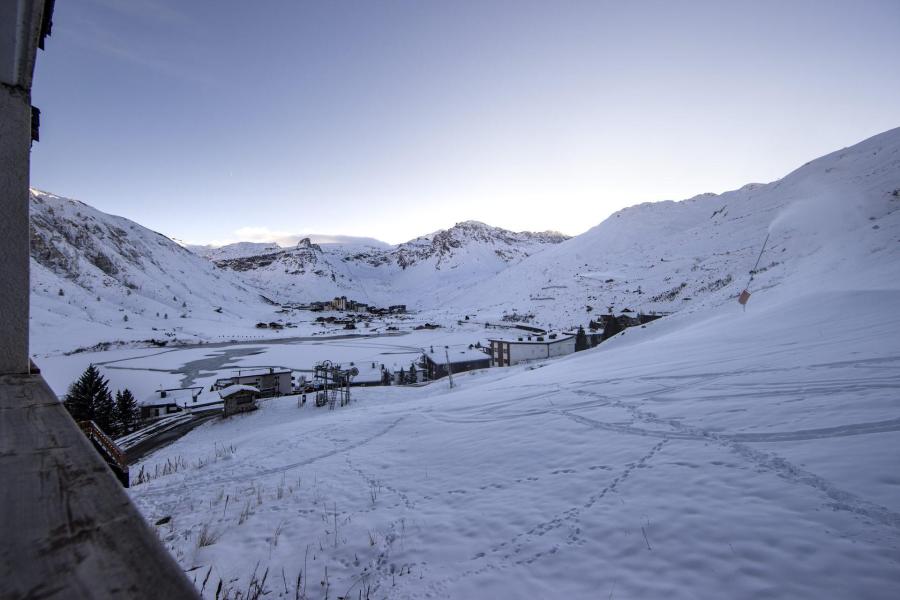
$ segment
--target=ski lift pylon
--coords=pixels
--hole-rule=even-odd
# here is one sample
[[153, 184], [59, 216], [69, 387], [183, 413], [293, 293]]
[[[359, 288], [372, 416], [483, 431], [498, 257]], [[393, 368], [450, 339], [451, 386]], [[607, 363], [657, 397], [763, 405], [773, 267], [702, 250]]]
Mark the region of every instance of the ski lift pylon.
[[751, 296], [749, 288], [753, 280], [753, 277], [755, 273], [766, 247], [770, 234], [767, 234], [755, 264], [749, 274], [749, 278], [747, 284], [738, 297], [738, 303], [745, 307]]

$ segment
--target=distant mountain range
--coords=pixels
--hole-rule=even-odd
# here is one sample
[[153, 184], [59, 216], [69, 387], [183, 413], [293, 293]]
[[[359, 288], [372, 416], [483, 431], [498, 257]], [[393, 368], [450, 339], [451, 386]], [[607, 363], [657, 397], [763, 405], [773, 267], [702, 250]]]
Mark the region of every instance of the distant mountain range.
[[250, 255], [261, 252], [282, 249], [291, 247], [306, 239], [315, 244], [324, 245], [353, 245], [387, 249], [393, 246], [375, 238], [356, 236], [321, 234], [297, 234], [269, 242], [239, 242], [223, 245], [201, 245], [184, 243], [178, 240], [174, 240], [186, 248], [199, 255], [208, 258], [227, 258], [239, 256]]
[[811, 269], [810, 256], [835, 251], [835, 244], [861, 248], [873, 240], [883, 243], [882, 252], [898, 252], [894, 213], [900, 206], [900, 128], [814, 160], [774, 183], [750, 185], [718, 195], [706, 193], [684, 201], [648, 203], [621, 210], [588, 232], [571, 239], [557, 233], [513, 232], [470, 220], [393, 247], [369, 238], [309, 237], [286, 249], [274, 243], [243, 242], [221, 247], [184, 247], [127, 219], [106, 215], [84, 204], [35, 190], [32, 195], [33, 323], [38, 338], [86, 323], [96, 324], [91, 334], [114, 337], [126, 326], [146, 332], [170, 331], [175, 317], [182, 333], [203, 338], [236, 321], [263, 318], [272, 311], [267, 301], [302, 302], [342, 295], [377, 305], [402, 303], [448, 321], [470, 313], [489, 319], [525, 317], [552, 326], [577, 325], [604, 311], [674, 311], [728, 302], [743, 288], [767, 235], [769, 239], [752, 284], [755, 290], [770, 288]]
[[475, 285], [536, 253], [567, 240], [567, 236], [552, 232], [513, 232], [474, 221], [467, 221], [392, 247], [376, 247], [364, 244], [317, 244], [307, 237], [291, 248], [281, 248], [273, 245], [240, 243], [222, 247], [207, 254], [218, 267], [238, 273], [246, 281], [281, 301], [309, 301], [344, 294], [371, 304], [404, 303], [424, 309], [446, 295]]

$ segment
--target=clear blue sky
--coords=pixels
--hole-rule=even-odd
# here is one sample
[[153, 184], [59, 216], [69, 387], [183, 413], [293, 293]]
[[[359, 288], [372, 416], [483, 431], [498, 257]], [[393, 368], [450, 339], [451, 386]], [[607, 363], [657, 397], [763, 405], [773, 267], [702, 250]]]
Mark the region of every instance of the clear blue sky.
[[56, 4], [53, 35], [38, 63], [32, 102], [42, 109], [42, 140], [33, 150], [32, 185], [127, 217], [170, 236], [197, 243], [257, 240], [308, 232], [372, 236], [395, 243], [471, 218], [518, 231], [553, 229], [577, 235], [623, 206], [645, 201], [683, 198], [773, 180], [812, 158], [900, 125], [900, 1], [636, 1], [538, 2], [464, 1], [134, 0], [64, 0]]

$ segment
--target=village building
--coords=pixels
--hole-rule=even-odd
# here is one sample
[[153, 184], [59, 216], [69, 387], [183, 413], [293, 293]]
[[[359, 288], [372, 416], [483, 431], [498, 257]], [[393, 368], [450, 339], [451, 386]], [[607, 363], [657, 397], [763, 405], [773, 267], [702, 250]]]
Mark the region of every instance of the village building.
[[196, 404], [203, 389], [202, 387], [193, 387], [191, 388], [176, 388], [156, 390], [148, 397], [138, 402], [140, 413], [140, 419], [145, 420], [154, 419], [185, 410]]
[[227, 417], [239, 413], [252, 411], [258, 409], [257, 400], [260, 396], [260, 390], [254, 386], [238, 384], [232, 384], [218, 391], [219, 396], [222, 400], [224, 404], [224, 416]]
[[277, 369], [271, 367], [266, 369], [260, 369], [240, 370], [236, 376], [217, 379], [211, 387], [211, 391], [222, 390], [233, 385], [244, 385], [256, 387], [261, 397], [269, 397], [292, 394], [292, 371], [288, 369]]
[[357, 365], [358, 373], [353, 378], [350, 384], [352, 386], [366, 387], [383, 385], [384, 377], [384, 364], [376, 362], [364, 363]]
[[506, 339], [507, 338], [489, 339], [490, 345], [491, 362], [493, 366], [509, 366], [527, 361], [551, 358], [570, 354], [575, 352], [575, 336], [566, 334], [549, 334], [547, 335], [532, 335]]
[[336, 297], [331, 301], [330, 306], [331, 310], [338, 311], [346, 311], [348, 301], [345, 295], [344, 296]]
[[478, 348], [450, 349], [443, 347], [429, 347], [423, 354], [424, 369], [426, 378], [432, 380], [447, 376], [449, 360], [449, 372], [454, 374], [478, 369], [489, 368], [491, 364], [491, 357]]

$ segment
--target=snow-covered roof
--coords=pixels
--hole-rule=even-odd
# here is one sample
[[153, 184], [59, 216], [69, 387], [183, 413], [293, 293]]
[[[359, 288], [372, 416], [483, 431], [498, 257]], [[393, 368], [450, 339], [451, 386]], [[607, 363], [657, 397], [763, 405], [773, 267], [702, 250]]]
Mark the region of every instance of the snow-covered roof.
[[[556, 343], [572, 339], [576, 336], [568, 334], [559, 334], [552, 340], [549, 335], [544, 335], [540, 336], [533, 334], [532, 335], [512, 336], [505, 336], [490, 338], [489, 341], [498, 341], [516, 344], [539, 344], [544, 345]], [[538, 340], [537, 337], [542, 337], [544, 340]]]
[[257, 377], [274, 374], [275, 375], [288, 373], [289, 375], [292, 371], [290, 369], [274, 368], [271, 372], [269, 368], [259, 368], [257, 369], [249, 369], [245, 370], [241, 369], [238, 373], [217, 379], [217, 381], [225, 381], [238, 378]]
[[490, 360], [490, 355], [476, 348], [454, 348], [446, 349], [443, 347], [436, 347], [432, 348], [427, 348], [423, 354], [436, 364], [446, 364], [448, 356], [451, 364], [481, 360]]
[[[141, 400], [138, 400], [138, 405], [145, 406], [158, 406], [174, 404], [179, 405], [185, 405], [191, 403], [202, 392], [202, 388], [196, 387], [192, 388], [158, 390]], [[165, 397], [161, 396], [165, 392]]]
[[373, 368], [366, 364], [367, 365], [356, 365], [359, 373], [353, 377], [353, 381], [358, 383], [365, 382], [371, 382], [380, 381], [382, 374], [381, 366], [380, 364], [375, 368]]
[[259, 389], [253, 386], [239, 384], [235, 384], [226, 387], [218, 391], [219, 396], [223, 399], [242, 391], [250, 391], [256, 393], [260, 393]]

